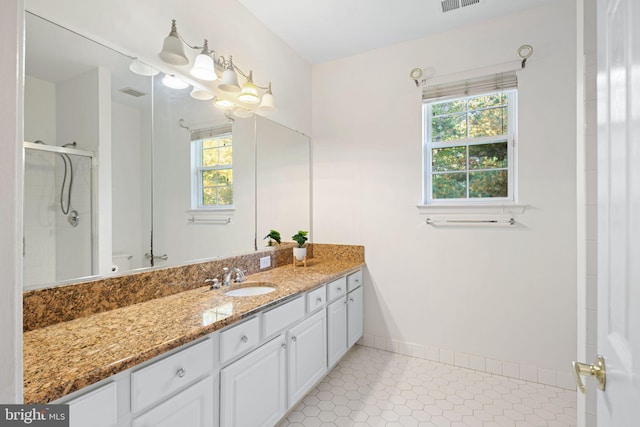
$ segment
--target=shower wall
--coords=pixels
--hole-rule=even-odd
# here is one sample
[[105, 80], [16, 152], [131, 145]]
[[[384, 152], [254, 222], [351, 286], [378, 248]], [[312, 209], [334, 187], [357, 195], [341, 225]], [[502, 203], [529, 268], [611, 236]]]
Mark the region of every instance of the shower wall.
[[[90, 158], [72, 155], [74, 178], [70, 209], [79, 212], [79, 223], [73, 228], [60, 208], [60, 192], [64, 176], [64, 164], [59, 154], [31, 149], [26, 149], [25, 155], [24, 230], [24, 278], [25, 288], [91, 275], [94, 270], [93, 262], [92, 191], [92, 167]], [[96, 139], [78, 124], [78, 115], [59, 115], [61, 104], [66, 104], [64, 109], [89, 114], [95, 102], [90, 93], [95, 91], [96, 78], [89, 72], [70, 81], [57, 84], [26, 76], [25, 83], [25, 141], [32, 142], [39, 140], [50, 146], [59, 146], [76, 141], [79, 150], [95, 151]]]

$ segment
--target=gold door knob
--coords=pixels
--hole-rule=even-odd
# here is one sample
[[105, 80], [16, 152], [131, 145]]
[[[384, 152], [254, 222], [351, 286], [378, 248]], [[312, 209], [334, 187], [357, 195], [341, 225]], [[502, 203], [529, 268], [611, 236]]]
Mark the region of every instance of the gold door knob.
[[604, 391], [606, 386], [606, 370], [603, 356], [599, 355], [597, 356], [596, 364], [588, 364], [572, 361], [573, 370], [577, 385], [582, 393], [586, 394], [587, 389], [581, 379], [581, 375], [586, 375], [594, 377], [597, 380], [599, 389]]

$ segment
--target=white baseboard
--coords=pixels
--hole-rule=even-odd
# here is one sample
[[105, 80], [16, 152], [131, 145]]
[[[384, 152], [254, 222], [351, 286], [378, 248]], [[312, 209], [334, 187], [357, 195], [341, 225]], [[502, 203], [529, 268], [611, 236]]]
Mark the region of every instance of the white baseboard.
[[461, 353], [435, 347], [369, 335], [364, 335], [358, 342], [361, 345], [400, 354], [484, 372], [562, 388], [570, 390], [576, 390], [575, 379], [570, 371], [562, 372], [525, 365], [509, 361], [503, 361], [466, 353]]

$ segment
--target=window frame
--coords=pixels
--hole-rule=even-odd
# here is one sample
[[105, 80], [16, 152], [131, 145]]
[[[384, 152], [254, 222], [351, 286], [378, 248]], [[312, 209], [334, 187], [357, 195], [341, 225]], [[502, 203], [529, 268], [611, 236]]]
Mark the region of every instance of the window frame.
[[[195, 139], [191, 140], [191, 210], [198, 211], [221, 211], [234, 209], [235, 192], [234, 191], [235, 179], [233, 178], [230, 186], [232, 193], [232, 203], [228, 205], [223, 205], [207, 206], [203, 204], [204, 196], [204, 189], [202, 176], [204, 171], [231, 170], [233, 175], [234, 166], [233, 157], [233, 139], [232, 132], [228, 131], [205, 138]], [[232, 156], [232, 162], [227, 165], [203, 166], [203, 142], [207, 140], [216, 139], [220, 140], [226, 138], [231, 138]]]
[[[517, 143], [517, 88], [502, 90], [496, 90], [459, 96], [453, 96], [423, 101], [423, 190], [422, 201], [424, 206], [458, 206], [481, 205], [501, 205], [517, 203]], [[508, 97], [507, 110], [507, 133], [503, 135], [476, 137], [469, 137], [452, 141], [432, 142], [432, 105], [443, 102], [448, 102], [460, 99], [467, 99], [482, 96], [491, 95], [498, 93], [507, 93]], [[508, 192], [507, 197], [495, 197], [473, 198], [468, 197], [469, 191], [469, 173], [482, 170], [469, 169], [469, 159], [468, 152], [469, 146], [507, 142], [507, 180]], [[432, 197], [432, 185], [434, 173], [432, 169], [432, 149], [453, 147], [466, 147], [467, 152], [465, 173], [467, 181], [467, 198], [454, 198], [440, 199]], [[465, 110], [468, 130], [469, 110]], [[491, 170], [500, 170], [506, 168], [496, 168]]]

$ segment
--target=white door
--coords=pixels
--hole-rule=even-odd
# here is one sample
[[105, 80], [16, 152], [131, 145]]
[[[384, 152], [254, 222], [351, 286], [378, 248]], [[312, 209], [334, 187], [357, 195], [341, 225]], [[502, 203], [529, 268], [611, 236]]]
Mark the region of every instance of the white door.
[[598, 233], [598, 353], [604, 356], [606, 371], [606, 387], [604, 392], [598, 390], [598, 427], [630, 427], [640, 425], [640, 0], [598, 0]]

